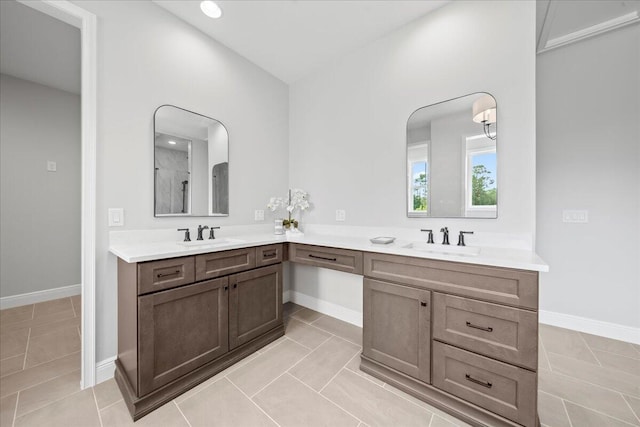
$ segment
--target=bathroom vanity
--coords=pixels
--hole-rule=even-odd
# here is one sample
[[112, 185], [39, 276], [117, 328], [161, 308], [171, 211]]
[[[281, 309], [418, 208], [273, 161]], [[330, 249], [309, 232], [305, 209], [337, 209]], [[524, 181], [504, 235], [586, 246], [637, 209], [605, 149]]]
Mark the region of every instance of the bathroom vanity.
[[514, 255], [512, 250], [476, 257], [450, 256], [412, 251], [401, 245], [372, 245], [364, 239], [321, 236], [290, 240], [272, 236], [268, 238], [248, 239], [231, 247], [185, 249], [190, 255], [175, 256], [185, 250], [166, 245], [155, 253], [150, 249], [141, 250], [111, 249], [118, 256], [119, 344], [116, 379], [133, 418], [137, 419], [284, 334], [282, 315], [282, 261], [288, 261], [337, 270], [363, 276], [363, 348], [361, 358], [362, 370], [473, 425], [494, 426], [537, 426], [538, 272], [548, 268], [535, 254]]

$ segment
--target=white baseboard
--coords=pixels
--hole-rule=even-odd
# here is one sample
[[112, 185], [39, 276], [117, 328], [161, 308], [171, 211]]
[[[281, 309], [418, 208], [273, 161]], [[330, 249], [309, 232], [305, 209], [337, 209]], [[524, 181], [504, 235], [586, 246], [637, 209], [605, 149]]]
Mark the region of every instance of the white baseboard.
[[108, 380], [114, 377], [116, 356], [114, 356], [97, 363], [96, 368], [96, 385], [103, 382]]
[[292, 302], [319, 312], [357, 326], [362, 328], [363, 316], [361, 312], [341, 306], [304, 294], [294, 291], [288, 291], [284, 293]]
[[0, 298], [0, 309], [4, 309], [26, 305], [52, 300], [81, 294], [82, 284], [76, 284], [47, 290], [39, 291], [17, 295], [4, 297]]
[[539, 310], [539, 322], [545, 324], [565, 328], [618, 340], [629, 342], [640, 345], [640, 328], [636, 328], [628, 326], [612, 323], [561, 313]]

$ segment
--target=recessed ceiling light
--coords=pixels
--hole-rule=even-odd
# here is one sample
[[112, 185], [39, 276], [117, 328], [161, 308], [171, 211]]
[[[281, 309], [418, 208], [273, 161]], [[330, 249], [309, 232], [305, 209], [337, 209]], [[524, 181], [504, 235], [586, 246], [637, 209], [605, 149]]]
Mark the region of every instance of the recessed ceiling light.
[[170, 140], [169, 139], [168, 144], [172, 145], [176, 145], [178, 143], [174, 142], [176, 141]]
[[220, 7], [214, 2], [210, 0], [205, 0], [200, 3], [200, 7], [203, 13], [209, 17], [216, 19], [222, 17], [222, 11]]

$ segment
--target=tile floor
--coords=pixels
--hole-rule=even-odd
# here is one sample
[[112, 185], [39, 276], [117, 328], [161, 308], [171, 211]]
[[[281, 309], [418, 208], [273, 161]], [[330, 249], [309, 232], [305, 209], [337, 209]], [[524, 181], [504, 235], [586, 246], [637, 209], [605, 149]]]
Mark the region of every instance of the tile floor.
[[[285, 306], [286, 336], [224, 371], [138, 421], [135, 425], [150, 426], [339, 426], [427, 426], [436, 427], [464, 425], [453, 418], [358, 370], [362, 331], [354, 326], [288, 302]], [[90, 389], [79, 391], [79, 334], [79, 302], [76, 297], [2, 311], [0, 325], [1, 354], [0, 403], [0, 427], [19, 426], [125, 426], [133, 424], [114, 381], [110, 380]], [[549, 326], [540, 325], [539, 412], [542, 424], [551, 427], [640, 426], [640, 346]]]

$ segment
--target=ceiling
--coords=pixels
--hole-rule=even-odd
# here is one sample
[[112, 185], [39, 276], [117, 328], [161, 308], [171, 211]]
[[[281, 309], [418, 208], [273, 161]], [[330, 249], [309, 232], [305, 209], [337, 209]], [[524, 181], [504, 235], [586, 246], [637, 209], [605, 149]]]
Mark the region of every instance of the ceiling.
[[292, 83], [327, 63], [368, 43], [440, 7], [448, 2], [443, 0], [414, 1], [392, 0], [367, 1], [363, 0], [347, 1], [314, 0], [246, 1], [217, 1], [223, 12], [222, 18], [216, 20], [207, 17], [200, 11], [200, 1], [188, 1], [154, 0], [155, 3], [251, 61], [286, 83]]
[[590, 37], [628, 25], [640, 23], [640, 0], [601, 0], [579, 1], [553, 0], [537, 0], [537, 26], [538, 54], [553, 49]]
[[80, 30], [72, 26], [13, 0], [0, 0], [0, 73], [6, 74], [76, 94], [80, 94], [81, 81], [80, 52]]

